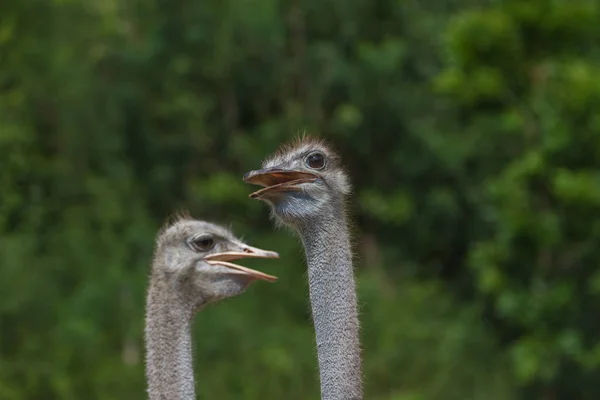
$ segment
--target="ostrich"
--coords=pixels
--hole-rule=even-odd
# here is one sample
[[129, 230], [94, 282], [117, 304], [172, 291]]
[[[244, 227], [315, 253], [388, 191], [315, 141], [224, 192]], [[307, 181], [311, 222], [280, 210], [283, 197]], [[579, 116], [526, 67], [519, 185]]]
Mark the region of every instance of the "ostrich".
[[277, 223], [290, 226], [297, 231], [304, 245], [308, 268], [309, 289], [313, 320], [315, 328], [322, 399], [329, 400], [363, 399], [357, 300], [345, 203], [351, 188], [348, 178], [341, 165], [339, 156], [322, 141], [303, 137], [290, 145], [284, 146], [274, 155], [263, 163], [262, 169], [249, 172], [244, 175], [244, 182], [265, 186], [249, 196], [267, 202]]
[[259, 279], [274, 282], [278, 278], [229, 262], [240, 258], [279, 258], [278, 254], [249, 246], [238, 239], [227, 229], [207, 222], [194, 220], [186, 216], [178, 216], [174, 222], [165, 226], [157, 236], [151, 275], [147, 294], [145, 332], [146, 346], [146, 371], [149, 400], [191, 400], [196, 399], [192, 358], [191, 329], [193, 317], [204, 305], [243, 293], [252, 281]]

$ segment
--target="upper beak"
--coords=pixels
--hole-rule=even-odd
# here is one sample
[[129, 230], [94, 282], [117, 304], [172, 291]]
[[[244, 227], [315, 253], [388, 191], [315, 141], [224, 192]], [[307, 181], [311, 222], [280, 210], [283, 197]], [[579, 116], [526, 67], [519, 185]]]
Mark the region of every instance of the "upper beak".
[[242, 251], [234, 251], [218, 253], [208, 255], [203, 259], [208, 263], [214, 265], [220, 265], [243, 272], [257, 279], [265, 280], [270, 282], [274, 282], [279, 278], [261, 272], [229, 262], [234, 260], [246, 258], [279, 258], [279, 254], [275, 252], [264, 250], [250, 246], [245, 245], [242, 249]]
[[313, 182], [318, 179], [318, 176], [310, 172], [295, 170], [288, 170], [280, 168], [269, 168], [265, 169], [250, 171], [244, 175], [243, 180], [248, 183], [264, 186], [265, 188], [255, 192], [249, 195], [250, 198], [257, 198], [268, 192], [277, 192], [295, 190], [301, 190], [296, 186], [303, 183]]

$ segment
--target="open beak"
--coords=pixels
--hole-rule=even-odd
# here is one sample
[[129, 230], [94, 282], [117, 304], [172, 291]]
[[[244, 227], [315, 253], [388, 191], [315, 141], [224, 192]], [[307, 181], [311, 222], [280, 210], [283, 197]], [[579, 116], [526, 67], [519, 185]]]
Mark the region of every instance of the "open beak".
[[207, 255], [204, 259], [208, 264], [215, 265], [219, 265], [242, 272], [254, 278], [271, 282], [275, 282], [278, 278], [252, 269], [235, 264], [230, 261], [246, 258], [261, 258], [266, 259], [275, 258], [279, 258], [279, 254], [275, 252], [265, 250], [245, 245], [243, 251], [237, 252], [235, 251], [218, 253]]
[[259, 198], [265, 194], [269, 193], [291, 191], [300, 191], [299, 185], [303, 183], [313, 182], [318, 179], [318, 176], [309, 172], [294, 170], [287, 170], [279, 168], [268, 168], [266, 169], [250, 171], [244, 175], [243, 180], [247, 183], [264, 186], [264, 188], [250, 194], [249, 198]]

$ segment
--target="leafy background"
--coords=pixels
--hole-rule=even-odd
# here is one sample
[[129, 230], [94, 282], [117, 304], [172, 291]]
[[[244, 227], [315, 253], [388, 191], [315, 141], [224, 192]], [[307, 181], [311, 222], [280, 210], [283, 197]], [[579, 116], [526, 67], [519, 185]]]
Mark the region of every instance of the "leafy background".
[[362, 311], [366, 398], [375, 400], [532, 399], [597, 399], [600, 395], [600, 213], [600, 3], [592, 0], [355, 0], [281, 0], [165, 1], [3, 0], [0, 25], [0, 399], [145, 399], [142, 334], [144, 297], [154, 236], [170, 212], [186, 207], [196, 217], [229, 224], [252, 244], [280, 251], [281, 261], [247, 264], [280, 276], [276, 285], [256, 284], [244, 295], [205, 310], [197, 319], [194, 342], [199, 397], [218, 399], [318, 399], [318, 379], [302, 249], [290, 231], [273, 229], [265, 205], [246, 198], [251, 190], [240, 177], [297, 132], [317, 133], [336, 144], [351, 174], [355, 189], [351, 204], [356, 226], [357, 273]]

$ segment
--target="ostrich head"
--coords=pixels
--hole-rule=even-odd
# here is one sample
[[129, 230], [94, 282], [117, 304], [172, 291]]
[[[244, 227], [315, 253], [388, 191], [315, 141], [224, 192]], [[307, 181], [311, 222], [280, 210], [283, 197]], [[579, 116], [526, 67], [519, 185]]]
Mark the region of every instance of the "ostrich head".
[[277, 281], [276, 277], [232, 263], [231, 261], [244, 258], [279, 258], [277, 253], [252, 247], [239, 240], [228, 230], [217, 225], [180, 216], [175, 222], [165, 227], [157, 237], [152, 274], [152, 279], [162, 283], [167, 290], [186, 302], [197, 306], [240, 294], [246, 290], [250, 283], [258, 279], [272, 282]]
[[250, 197], [265, 201], [271, 206], [273, 214], [282, 222], [294, 226], [318, 218], [326, 217], [331, 213], [343, 208], [344, 202], [351, 189], [348, 177], [341, 166], [339, 156], [328, 146], [320, 140], [305, 137], [283, 147], [263, 163], [262, 169], [248, 172], [244, 176], [244, 182], [264, 186], [264, 188], [251, 194]]

